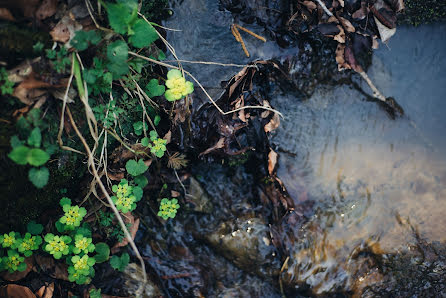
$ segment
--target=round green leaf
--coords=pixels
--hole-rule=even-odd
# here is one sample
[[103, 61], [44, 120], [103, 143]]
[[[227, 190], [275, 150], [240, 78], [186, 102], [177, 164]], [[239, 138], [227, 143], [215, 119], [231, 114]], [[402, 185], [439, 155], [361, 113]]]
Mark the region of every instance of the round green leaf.
[[17, 146], [19, 147], [15, 147], [8, 155], [8, 157], [16, 163], [20, 165], [25, 165], [27, 162], [27, 157], [30, 150], [28, 147], [24, 146]]
[[44, 151], [40, 149], [36, 148], [33, 148], [35, 149], [31, 149], [28, 153], [27, 158], [28, 163], [34, 166], [40, 166], [44, 164], [49, 160], [50, 156]]
[[34, 147], [39, 148], [41, 144], [41, 138], [42, 140], [41, 133], [41, 132], [39, 128], [37, 127], [31, 131], [30, 136], [29, 136], [27, 141], [29, 145]]
[[102, 242], [95, 244], [95, 250], [97, 254], [93, 257], [96, 261], [96, 263], [101, 263], [107, 261], [109, 258], [110, 253], [110, 249], [108, 245], [106, 243]]
[[145, 165], [142, 159], [141, 158], [138, 162], [135, 160], [129, 160], [126, 164], [126, 169], [129, 174], [133, 176], [138, 176], [144, 173], [148, 168], [149, 167]]
[[45, 167], [41, 167], [43, 168], [32, 168], [29, 170], [28, 177], [31, 182], [38, 188], [43, 188], [48, 182], [49, 176], [49, 172], [47, 168]]
[[34, 221], [30, 221], [27, 225], [27, 231], [33, 235], [38, 235], [42, 233], [43, 229], [43, 225], [39, 224], [38, 224]]
[[131, 29], [133, 30], [133, 35], [130, 36], [129, 41], [134, 47], [139, 48], [145, 47], [149, 45], [159, 38], [158, 34], [154, 27], [142, 19], [138, 19], [134, 24]]

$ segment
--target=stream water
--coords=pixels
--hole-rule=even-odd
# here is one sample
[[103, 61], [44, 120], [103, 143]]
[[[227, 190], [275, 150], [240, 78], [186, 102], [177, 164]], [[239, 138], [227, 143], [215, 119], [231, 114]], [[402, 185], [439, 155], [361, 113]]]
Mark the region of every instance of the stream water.
[[[305, 283], [314, 294], [342, 291], [352, 291], [363, 277], [364, 261], [356, 256], [359, 249], [380, 256], [403, 254], [413, 249], [421, 239], [427, 243], [446, 241], [446, 139], [446, 118], [443, 114], [446, 110], [446, 24], [434, 24], [417, 27], [400, 27], [390, 42], [374, 52], [373, 61], [368, 73], [374, 82], [385, 95], [394, 97], [406, 112], [404, 117], [393, 120], [375, 103], [366, 101], [361, 93], [347, 85], [328, 86], [320, 85], [311, 97], [305, 101], [280, 91], [270, 95], [272, 105], [286, 116], [270, 140], [280, 154], [278, 175], [297, 204], [309, 200], [315, 202], [315, 214], [306, 225], [308, 231], [295, 244], [290, 256], [286, 282], [295, 286]], [[228, 28], [233, 21], [230, 13], [218, 10], [218, 1], [195, 0], [185, 1], [165, 26], [180, 29], [184, 32], [171, 32], [168, 36], [180, 59], [242, 64], [255, 59], [268, 59], [281, 56], [286, 52], [272, 43], [262, 43], [254, 39], [247, 39], [248, 49], [252, 49], [252, 58], [246, 58]], [[185, 68], [191, 70], [203, 84], [218, 94], [220, 81], [227, 80], [238, 68], [191, 64]], [[253, 26], [253, 30], [261, 34], [261, 28]], [[362, 89], [371, 92], [365, 84], [361, 83]]]

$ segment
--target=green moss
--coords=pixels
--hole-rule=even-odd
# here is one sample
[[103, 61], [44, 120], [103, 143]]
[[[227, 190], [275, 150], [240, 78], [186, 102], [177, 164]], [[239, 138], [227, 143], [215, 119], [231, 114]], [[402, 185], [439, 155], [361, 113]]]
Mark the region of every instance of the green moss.
[[446, 2], [443, 0], [405, 0], [405, 12], [399, 18], [400, 23], [409, 24], [416, 26], [423, 24], [432, 23], [446, 20]]

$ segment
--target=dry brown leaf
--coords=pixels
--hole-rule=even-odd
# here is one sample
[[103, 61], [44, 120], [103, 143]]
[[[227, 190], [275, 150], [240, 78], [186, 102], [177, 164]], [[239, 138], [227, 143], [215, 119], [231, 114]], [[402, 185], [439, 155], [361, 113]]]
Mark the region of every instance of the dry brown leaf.
[[4, 297], [25, 298], [36, 298], [36, 295], [27, 287], [22, 286], [14, 284], [10, 284], [0, 288], [0, 297]]
[[0, 8], [0, 19], [12, 22], [15, 22], [15, 19], [9, 10], [10, 9], [4, 8]]
[[380, 22], [376, 16], [374, 16], [374, 19], [377, 26], [377, 28], [379, 32], [381, 40], [384, 43], [388, 41], [396, 32], [396, 28], [389, 28]]
[[[63, 280], [68, 281], [68, 265], [64, 263], [60, 262], [56, 263], [54, 258], [39, 255], [35, 255], [35, 259], [40, 268], [54, 278]], [[36, 268], [33, 270], [37, 272]]]
[[274, 150], [273, 152], [272, 148], [268, 155], [268, 171], [270, 175], [272, 175], [276, 166], [277, 162], [277, 159], [278, 155]]
[[49, 17], [50, 17], [56, 13], [57, 9], [58, 0], [43, 0], [41, 4], [38, 8], [36, 12], [36, 18], [39, 20], [43, 20]]
[[76, 31], [80, 30], [84, 27], [68, 16], [64, 16], [50, 32], [50, 34], [52, 37], [54, 41], [56, 41], [64, 43], [68, 42], [70, 39], [74, 37]]
[[109, 178], [114, 181], [119, 181], [124, 178], [124, 172], [117, 173], [113, 173], [107, 172], [107, 174], [108, 178]]
[[168, 144], [172, 141], [171, 140], [172, 133], [170, 129], [164, 136], [163, 139], [164, 139], [168, 142], [165, 143]]
[[202, 155], [210, 154], [209, 153], [218, 149], [220, 149], [224, 147], [224, 143], [225, 139], [224, 137], [221, 137], [215, 145], [205, 150], [204, 152], [200, 153], [200, 157]]
[[4, 279], [8, 281], [17, 281], [22, 279], [27, 276], [27, 275], [32, 269], [34, 265], [33, 258], [29, 257], [27, 258], [25, 258], [25, 263], [27, 264], [27, 268], [23, 271], [21, 272], [17, 271], [12, 273], [6, 272], [8, 271], [3, 272], [0, 276]]
[[276, 112], [273, 117], [271, 119], [269, 123], [264, 126], [264, 130], [266, 133], [270, 132], [274, 130], [278, 127], [279, 127], [280, 123], [280, 118], [278, 114]]
[[345, 43], [345, 38], [346, 36], [343, 28], [339, 25], [337, 25], [337, 28], [341, 31], [337, 34], [332, 38], [340, 43]]
[[43, 286], [36, 292], [36, 295], [40, 298], [52, 298], [54, 293], [54, 282], [49, 285]]
[[172, 190], [171, 191], [171, 197], [176, 198], [180, 196], [180, 193], [176, 191]]
[[147, 159], [149, 160], [144, 160], [144, 164], [148, 167], [150, 167], [150, 166], [153, 161], [152, 159]]
[[336, 56], [335, 58], [338, 65], [338, 69], [339, 71], [347, 69], [351, 69], [350, 65], [346, 63], [344, 55], [345, 49], [345, 45], [343, 44], [338, 44], [335, 54], [336, 54]]
[[[129, 213], [124, 214], [123, 219], [126, 224], [131, 224], [131, 226], [129, 230], [130, 236], [131, 234], [132, 239], [134, 239], [138, 230], [139, 226], [140, 220], [139, 218], [135, 219], [131, 212], [127, 212]], [[126, 246], [129, 242], [127, 238], [124, 238], [121, 242], [117, 243], [111, 248], [111, 253], [115, 253], [118, 251], [120, 247], [122, 247]]]
[[303, 1], [303, 5], [305, 5], [305, 6], [310, 12], [317, 8], [317, 5], [312, 1]]
[[344, 8], [344, 0], [338, 0], [342, 8], [343, 6]]
[[342, 17], [339, 17], [339, 19], [341, 23], [347, 32], [355, 32], [356, 30], [354, 26], [352, 25], [350, 21]]

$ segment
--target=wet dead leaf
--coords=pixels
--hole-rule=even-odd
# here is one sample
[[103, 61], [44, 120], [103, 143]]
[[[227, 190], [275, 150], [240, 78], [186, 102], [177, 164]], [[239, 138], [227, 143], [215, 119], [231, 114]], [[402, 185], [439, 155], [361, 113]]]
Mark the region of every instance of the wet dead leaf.
[[0, 8], [0, 19], [12, 22], [15, 22], [15, 19], [9, 10], [10, 9], [4, 8]]
[[350, 21], [342, 17], [339, 17], [339, 19], [341, 23], [347, 32], [352, 33], [350, 32], [355, 32], [356, 30], [354, 26], [352, 25]]
[[77, 31], [82, 29], [82, 25], [81, 25], [74, 20], [68, 16], [64, 16], [50, 32], [50, 34], [52, 37], [54, 41], [56, 41], [64, 43], [68, 42], [70, 39], [74, 37], [76, 31]]
[[374, 16], [375, 22], [377, 26], [380, 36], [381, 39], [383, 43], [387, 42], [396, 32], [396, 28], [389, 28], [381, 23], [377, 18], [377, 17]]
[[[127, 212], [129, 213], [124, 214], [123, 219], [126, 224], [131, 224], [129, 231], [132, 238], [133, 240], [135, 237], [139, 227], [140, 220], [139, 218], [135, 219], [131, 212]], [[121, 247], [127, 246], [129, 242], [126, 237], [121, 242], [117, 243], [112, 247], [111, 251], [112, 253], [116, 253], [119, 249]]]
[[27, 287], [22, 286], [14, 284], [10, 284], [0, 288], [0, 297], [29, 298], [36, 298], [36, 295]]
[[56, 13], [57, 9], [58, 0], [43, 0], [36, 12], [36, 18], [39, 20], [43, 20], [49, 17], [50, 17]]
[[351, 69], [350, 65], [347, 64], [345, 60], [344, 54], [345, 50], [345, 45], [343, 44], [338, 44], [335, 54], [336, 56], [335, 58], [338, 65], [338, 69], [339, 71], [347, 69]]
[[[35, 260], [36, 262], [42, 270], [54, 278], [63, 280], [68, 281], [68, 265], [64, 263], [58, 262], [56, 263], [55, 259], [51, 257], [48, 257], [39, 255], [35, 255]], [[34, 267], [34, 271], [36, 271], [37, 273], [37, 271]]]
[[312, 1], [303, 1], [303, 4], [310, 12], [316, 9], [317, 7], [317, 5]]
[[8, 281], [18, 281], [22, 279], [27, 276], [27, 275], [32, 269], [34, 265], [33, 258], [31, 257], [27, 257], [29, 258], [25, 258], [25, 263], [27, 264], [27, 268], [24, 271], [20, 272], [17, 271], [12, 273], [6, 272], [8, 271], [2, 272], [2, 274], [0, 276], [4, 279]]
[[40, 298], [52, 298], [54, 293], [54, 282], [49, 285], [43, 286], [36, 292], [36, 295]]
[[204, 152], [200, 153], [200, 156], [208, 154], [211, 152], [216, 151], [214, 150], [220, 149], [224, 147], [224, 143], [225, 139], [224, 137], [221, 137], [215, 145], [205, 150]]
[[180, 196], [180, 193], [176, 191], [172, 190], [171, 191], [171, 196], [174, 198], [176, 198]]
[[277, 159], [278, 155], [274, 150], [273, 152], [272, 148], [268, 155], [268, 171], [270, 175], [272, 175], [276, 166], [277, 162]]
[[272, 131], [278, 128], [280, 124], [280, 118], [278, 114], [276, 113], [274, 113], [274, 115], [271, 119], [269, 123], [264, 126], [264, 131], [267, 133]]

